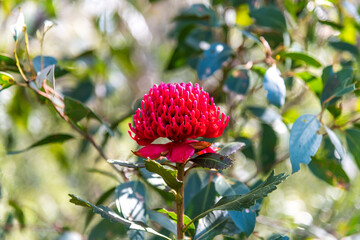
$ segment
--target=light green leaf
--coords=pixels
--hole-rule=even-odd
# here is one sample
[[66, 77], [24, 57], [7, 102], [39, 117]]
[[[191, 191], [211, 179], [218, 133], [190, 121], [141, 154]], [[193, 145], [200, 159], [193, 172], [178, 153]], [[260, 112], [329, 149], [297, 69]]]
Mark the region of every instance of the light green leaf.
[[177, 177], [177, 170], [173, 170], [165, 168], [164, 166], [155, 161], [151, 160], [144, 160], [145, 162], [145, 166], [148, 171], [155, 173], [161, 176], [167, 185], [171, 188], [177, 190], [182, 186], [183, 182], [178, 180]]
[[[169, 218], [170, 218], [177, 223], [177, 214], [175, 212], [171, 211], [169, 211], [163, 208], [155, 209], [155, 211], [162, 213], [167, 214]], [[190, 223], [191, 221], [191, 219], [186, 215], [184, 215], [184, 224], [186, 225]], [[193, 233], [194, 233], [195, 229], [195, 226], [192, 222], [187, 229], [188, 230]]]
[[15, 84], [15, 82], [14, 77], [9, 74], [4, 72], [0, 72], [0, 91], [1, 91]]
[[309, 65], [313, 66], [317, 68], [322, 66], [322, 64], [317, 60], [315, 58], [304, 53], [298, 52], [288, 52], [284, 54], [284, 57], [287, 57], [292, 59], [293, 60], [299, 60]]

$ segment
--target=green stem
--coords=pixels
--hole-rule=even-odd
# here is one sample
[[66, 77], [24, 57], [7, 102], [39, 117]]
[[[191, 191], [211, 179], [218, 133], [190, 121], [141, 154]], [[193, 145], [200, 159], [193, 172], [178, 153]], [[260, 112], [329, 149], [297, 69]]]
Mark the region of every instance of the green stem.
[[[184, 239], [185, 236], [184, 233], [183, 229], [184, 225], [184, 183], [181, 188], [177, 191], [176, 203], [177, 207], [177, 239], [180, 240]], [[184, 180], [184, 174], [185, 164], [183, 163], [177, 163], [177, 171], [178, 169], [177, 178], [178, 180], [183, 182]]]

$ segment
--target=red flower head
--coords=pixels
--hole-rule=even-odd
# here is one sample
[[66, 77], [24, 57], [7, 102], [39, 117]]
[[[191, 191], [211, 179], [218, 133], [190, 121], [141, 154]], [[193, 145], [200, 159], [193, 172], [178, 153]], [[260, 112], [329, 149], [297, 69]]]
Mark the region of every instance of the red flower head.
[[[153, 159], [157, 159], [161, 156], [166, 156], [171, 162], [185, 162], [196, 152], [210, 146], [210, 143], [191, 140], [199, 137], [212, 138], [220, 137], [228, 123], [229, 117], [225, 117], [224, 113], [220, 114], [220, 108], [216, 108], [212, 97], [209, 99], [209, 94], [202, 89], [198, 84], [192, 85], [192, 83], [170, 84], [172, 83], [165, 84], [161, 83], [159, 86], [155, 85], [150, 89], [149, 93], [144, 95], [144, 99], [141, 103], [141, 108], [138, 109], [134, 115], [134, 126], [129, 125], [131, 130], [128, 134], [140, 145], [147, 146], [134, 153], [137, 155]], [[167, 138], [173, 142], [165, 144], [150, 144], [156, 139], [160, 137]]]

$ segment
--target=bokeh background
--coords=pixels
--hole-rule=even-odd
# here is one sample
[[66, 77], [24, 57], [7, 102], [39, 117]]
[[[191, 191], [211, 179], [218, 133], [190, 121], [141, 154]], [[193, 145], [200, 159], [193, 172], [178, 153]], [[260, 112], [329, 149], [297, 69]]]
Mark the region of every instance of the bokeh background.
[[[46, 35], [43, 47], [43, 54], [56, 58], [59, 66], [69, 72], [56, 79], [57, 90], [83, 102], [101, 116], [108, 123], [118, 123], [115, 136], [109, 139], [103, 149], [111, 159], [127, 159], [131, 157], [131, 150], [136, 149], [136, 144], [127, 133], [131, 115], [139, 104], [139, 100], [153, 84], [164, 82], [197, 82], [210, 91], [217, 87], [216, 77], [204, 82], [199, 82], [195, 70], [188, 66], [170, 71], [166, 70], [176, 44], [170, 33], [174, 28], [173, 18], [184, 8], [196, 2], [208, 5], [208, 1], [197, 1], [93, 0], [1, 0], [0, 5], [0, 52], [13, 56], [14, 43], [10, 27], [16, 22], [20, 6], [24, 14], [30, 38], [31, 57], [39, 56], [42, 48], [36, 32], [42, 27], [45, 20], [50, 20], [55, 24]], [[17, 155], [6, 155], [7, 151], [26, 148], [34, 142], [52, 133], [72, 133], [72, 129], [57, 116], [52, 108], [40, 103], [32, 92], [16, 86], [0, 92], [0, 239], [83, 239], [124, 239], [123, 230], [95, 216], [88, 227], [84, 228], [87, 211], [70, 203], [68, 194], [73, 193], [95, 203], [104, 192], [116, 186], [120, 180], [89, 144], [80, 138], [63, 143], [36, 148]], [[315, 176], [307, 167], [302, 167], [301, 171], [293, 175], [264, 201], [252, 239], [260, 239], [276, 232], [292, 235], [294, 239], [335, 239], [353, 235], [352, 239], [360, 239], [360, 235], [355, 236], [360, 230], [360, 176], [352, 156], [348, 153], [341, 164], [348, 177], [348, 182], [336, 182], [331, 185]], [[360, 10], [358, 1], [294, 1], [282, 1], [249, 1], [259, 5], [273, 3], [283, 10], [291, 3], [304, 6], [296, 28], [291, 30], [291, 38], [299, 41], [291, 47], [304, 47], [325, 66], [351, 58], [351, 53], [340, 54], [326, 44], [330, 37], [335, 37], [359, 47]], [[321, 105], [315, 100], [314, 94], [307, 93], [289, 105], [283, 116], [284, 123], [291, 125], [302, 113], [319, 113]], [[237, 161], [227, 173], [241, 181], [248, 181], [256, 172], [256, 161], [249, 159], [242, 153], [237, 153], [234, 157]], [[289, 133], [287, 128], [280, 123], [275, 129], [278, 136], [277, 155], [283, 160], [275, 166], [276, 172], [292, 172], [287, 153]], [[242, 119], [241, 108], [232, 115], [233, 127], [247, 136], [254, 136], [254, 146], [259, 145], [260, 137], [256, 137], [260, 123], [256, 118]], [[348, 114], [356, 114], [360, 107], [360, 101], [355, 98], [343, 104]], [[91, 127], [98, 142], [103, 141], [104, 129], [95, 124]], [[232, 47], [237, 47], [243, 37], [235, 32], [229, 34]], [[265, 93], [260, 91], [248, 102], [253, 103], [262, 102], [266, 104]], [[159, 207], [161, 202], [155, 193], [147, 199], [153, 207]], [[258, 48], [247, 54], [259, 60], [264, 54]], [[343, 25], [342, 30], [318, 21], [333, 21]], [[237, 22], [247, 25], [245, 15], [239, 15]], [[229, 110], [225, 101], [218, 103], [225, 110]], [[289, 95], [295, 97], [299, 89], [293, 89]], [[252, 82], [258, 81], [260, 77], [253, 73]], [[105, 203], [112, 204], [111, 196]], [[217, 5], [217, 11], [226, 11]]]

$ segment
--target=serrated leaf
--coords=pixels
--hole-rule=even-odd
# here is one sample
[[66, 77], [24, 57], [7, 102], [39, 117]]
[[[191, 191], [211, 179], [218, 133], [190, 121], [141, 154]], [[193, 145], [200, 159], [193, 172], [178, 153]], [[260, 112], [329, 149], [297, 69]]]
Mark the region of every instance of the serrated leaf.
[[[228, 211], [231, 218], [238, 228], [248, 236], [253, 232], [255, 226], [256, 220], [256, 209], [252, 209], [257, 205], [255, 205], [249, 209], [245, 209], [241, 211]], [[218, 176], [215, 181], [215, 186], [217, 193], [223, 196], [239, 195], [248, 193], [250, 190], [242, 183], [238, 181], [227, 178], [223, 176]]]
[[118, 222], [124, 225], [130, 229], [131, 230], [135, 230], [148, 232], [157, 235], [166, 239], [171, 240], [171, 239], [157, 232], [153, 229], [149, 227], [145, 224], [140, 222], [136, 222], [128, 220], [122, 217], [116, 213], [111, 209], [108, 207], [100, 205], [101, 206], [96, 206], [87, 201], [84, 200], [72, 194], [69, 194], [70, 198], [71, 196], [70, 202], [76, 205], [91, 208], [94, 212], [95, 213], [99, 214], [104, 218], [109, 220], [113, 222]]
[[[143, 184], [139, 181], [132, 181], [130, 182], [123, 183], [117, 186], [115, 190], [116, 200], [116, 205], [118, 210], [122, 215], [124, 217], [129, 220], [134, 221], [146, 223], [146, 217], [145, 194], [145, 188]], [[133, 230], [128, 231], [128, 235], [130, 239], [144, 239], [144, 232], [140, 232]]]
[[267, 98], [270, 103], [278, 107], [280, 107], [285, 103], [286, 89], [285, 84], [280, 72], [274, 64], [273, 66], [269, 68], [266, 72], [264, 76], [263, 87], [267, 92]]
[[313, 57], [304, 53], [298, 52], [287, 52], [282, 56], [290, 58], [293, 60], [300, 60], [306, 64], [318, 68], [322, 66], [320, 62]]
[[[114, 192], [115, 191], [115, 187], [113, 187], [108, 190], [108, 191], [105, 192], [100, 196], [95, 204], [95, 205], [99, 205], [104, 203]], [[85, 227], [84, 228], [86, 229], [91, 221], [94, 215], [94, 212], [90, 211], [89, 211], [86, 217], [85, 223]]]
[[178, 180], [177, 177], [177, 170], [168, 169], [163, 166], [157, 162], [153, 160], [144, 160], [146, 169], [151, 172], [155, 173], [161, 176], [164, 180], [167, 185], [171, 188], [177, 190], [182, 186], [183, 182]]
[[355, 128], [349, 128], [351, 129], [346, 129], [345, 134], [346, 132], [346, 137], [348, 148], [348, 149], [351, 153], [352, 154], [359, 169], [360, 169], [360, 145], [359, 141], [360, 137], [360, 130]]
[[7, 73], [3, 72], [0, 71], [0, 91], [1, 91], [15, 84], [16, 84], [13, 76]]
[[[175, 212], [166, 210], [167, 209], [161, 208], [159, 209], [155, 209], [155, 211], [165, 214], [176, 223], [177, 223], [177, 214]], [[187, 230], [191, 233], [192, 237], [193, 236], [195, 229], [195, 225], [193, 223], [190, 225], [189, 226]], [[188, 216], [184, 214], [184, 225], [190, 224], [191, 220]]]
[[335, 149], [339, 155], [340, 159], [340, 160], [344, 159], [345, 155], [345, 153], [342, 145], [339, 139], [335, 133], [331, 129], [326, 126], [324, 126], [327, 133], [331, 141], [335, 148]]
[[113, 131], [110, 128], [99, 116], [79, 101], [69, 97], [64, 96], [65, 109], [65, 113], [71, 120], [75, 122], [79, 122], [81, 120], [86, 117], [89, 118], [93, 118], [99, 121], [106, 129], [108, 133], [112, 136], [114, 135]]
[[224, 156], [228, 156], [245, 147], [245, 143], [241, 142], [230, 142], [232, 143], [225, 144], [218, 152], [219, 154]]
[[234, 92], [240, 95], [244, 95], [246, 94], [249, 87], [250, 81], [248, 70], [239, 68], [236, 68], [231, 70], [226, 79], [225, 84], [229, 91]]
[[232, 161], [229, 157], [225, 156], [215, 153], [206, 153], [204, 154], [203, 154], [191, 159], [190, 160], [204, 168], [208, 168], [212, 169], [213, 168], [218, 170], [222, 170], [227, 168], [231, 166], [232, 165]]
[[224, 62], [225, 62], [229, 59], [233, 52], [231, 48], [227, 45], [222, 43], [213, 43], [208, 50], [204, 51], [204, 57], [200, 59], [200, 60], [197, 66], [197, 71], [199, 79], [202, 80], [206, 79], [222, 67]]
[[138, 169], [139, 168], [145, 168], [145, 164], [143, 163], [131, 163], [127, 161], [116, 160], [108, 159], [110, 160], [106, 160], [110, 163], [116, 165], [118, 165], [123, 167], [132, 168]]
[[290, 158], [292, 166], [292, 171], [293, 173], [297, 172], [300, 168], [300, 163], [309, 164], [311, 160], [311, 156], [314, 156], [318, 149], [321, 143], [322, 139], [322, 135], [318, 134], [318, 130], [320, 129], [320, 123], [314, 115], [307, 114], [299, 117], [294, 123], [290, 133], [289, 150]]
[[210, 213], [205, 217], [199, 220], [199, 221], [194, 239], [195, 240], [205, 240], [212, 239], [216, 236], [222, 234], [231, 236], [240, 232], [230, 217], [227, 211], [215, 211]]
[[249, 192], [243, 195], [238, 195], [226, 196], [220, 199], [209, 211], [218, 210], [229, 210], [240, 211], [244, 209], [249, 208], [254, 205], [256, 200], [267, 196], [267, 195], [278, 188], [275, 186], [279, 184], [287, 178], [287, 175], [284, 173], [274, 176], [274, 171], [272, 171], [268, 178], [262, 183], [260, 185]]
[[54, 135], [50, 135], [38, 141], [26, 148], [22, 150], [12, 151], [10, 151], [6, 154], [10, 154], [9, 155], [21, 153], [31, 149], [35, 147], [41, 146], [47, 144], [58, 143], [62, 143], [66, 141], [70, 140], [74, 138], [74, 136], [67, 134], [52, 134]]

